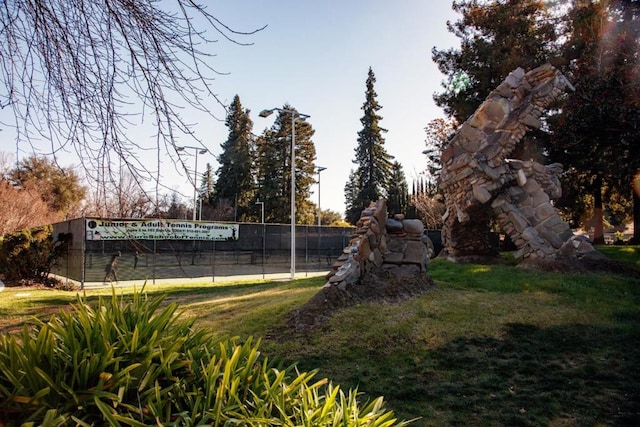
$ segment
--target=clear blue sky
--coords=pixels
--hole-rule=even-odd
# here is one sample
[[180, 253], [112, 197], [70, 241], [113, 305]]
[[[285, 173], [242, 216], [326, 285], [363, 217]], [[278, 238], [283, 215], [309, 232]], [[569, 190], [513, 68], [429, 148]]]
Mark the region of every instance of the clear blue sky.
[[[385, 135], [387, 151], [402, 164], [409, 183], [424, 169], [425, 127], [430, 120], [444, 116], [432, 99], [433, 93], [441, 90], [440, 84], [443, 78], [431, 60], [431, 47], [446, 48], [458, 45], [458, 40], [445, 29], [447, 20], [455, 21], [460, 17], [452, 11], [450, 0], [398, 0], [394, 1], [376, 0], [217, 0], [208, 9], [225, 24], [239, 31], [249, 31], [267, 24], [267, 28], [251, 37], [238, 37], [238, 41], [254, 43], [245, 47], [234, 45], [221, 39], [211, 64], [216, 70], [230, 74], [217, 77], [214, 87], [220, 99], [228, 104], [237, 93], [244, 107], [250, 109], [256, 135], [271, 125], [274, 120], [257, 117], [259, 111], [288, 103], [301, 112], [311, 116], [309, 120], [316, 132], [313, 139], [317, 153], [317, 164], [327, 168], [321, 175], [321, 208], [344, 213], [344, 187], [353, 163], [357, 134], [361, 127], [360, 121], [368, 68], [372, 67], [377, 79], [375, 87], [381, 107], [382, 126], [389, 130]], [[220, 144], [225, 141], [228, 131], [224, 123], [193, 113], [197, 135], [213, 154], [198, 156], [199, 173], [207, 162], [217, 169], [216, 155], [220, 154]], [[193, 190], [187, 178], [169, 167], [163, 173], [163, 181], [183, 195], [185, 202], [190, 203]], [[211, 109], [217, 117], [224, 118], [224, 110], [212, 101]], [[3, 141], [11, 141], [11, 129], [5, 129]], [[139, 139], [149, 139], [150, 132], [141, 132]], [[69, 163], [79, 164], [79, 160], [70, 158]], [[317, 202], [316, 185], [312, 201]], [[2, 151], [13, 151], [9, 146]]]
[[[257, 117], [259, 111], [289, 103], [303, 113], [311, 115], [309, 120], [316, 132], [313, 139], [317, 152], [317, 164], [328, 168], [321, 175], [321, 208], [344, 213], [344, 187], [353, 164], [357, 133], [362, 128], [360, 123], [368, 68], [372, 67], [377, 79], [375, 87], [381, 106], [382, 126], [389, 131], [384, 135], [386, 150], [403, 165], [409, 183], [424, 169], [425, 127], [430, 120], [444, 115], [432, 100], [433, 93], [439, 91], [443, 77], [431, 59], [431, 47], [446, 48], [458, 45], [458, 40], [445, 29], [447, 20], [456, 21], [459, 16], [452, 11], [450, 1], [397, 0], [392, 2], [383, 0], [274, 1], [260, 0], [244, 1], [228, 0], [216, 2], [215, 13], [226, 23], [238, 30], [249, 30], [267, 24], [266, 29], [250, 38], [254, 46], [240, 47], [222, 43], [218, 68], [231, 74], [219, 78], [218, 95], [228, 103], [237, 92], [245, 108], [250, 108], [256, 134], [271, 125], [273, 120]], [[210, 130], [215, 137], [208, 146], [218, 154], [220, 143], [226, 139], [226, 128], [219, 124]]]

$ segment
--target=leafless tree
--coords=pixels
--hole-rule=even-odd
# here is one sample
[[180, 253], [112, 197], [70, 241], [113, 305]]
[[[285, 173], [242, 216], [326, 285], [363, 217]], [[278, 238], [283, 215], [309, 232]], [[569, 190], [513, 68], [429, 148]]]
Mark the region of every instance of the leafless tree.
[[416, 210], [419, 217], [428, 229], [441, 229], [443, 221], [442, 217], [445, 212], [445, 206], [441, 196], [437, 194], [433, 194], [421, 193], [423, 194], [412, 195], [410, 199], [410, 204], [415, 207]]
[[[228, 27], [195, 0], [47, 0], [5, 0], [0, 5], [0, 108], [12, 110], [14, 123], [2, 123], [17, 128], [19, 143], [34, 147], [46, 140], [53, 155], [62, 151], [74, 151], [83, 164], [89, 180], [95, 183], [113, 181], [121, 169], [113, 166], [122, 164], [141, 185], [145, 179], [154, 180], [158, 191], [161, 158], [169, 154], [186, 173], [186, 168], [175, 155], [177, 138], [190, 137], [199, 142], [183, 112], [190, 107], [207, 113], [214, 102], [221, 104], [212, 88], [212, 81], [219, 73], [209, 65], [216, 37], [242, 45], [239, 39], [259, 31], [239, 32]], [[128, 130], [150, 118], [153, 122], [155, 141], [151, 147], [128, 136]], [[156, 153], [156, 166], [141, 160], [140, 154], [151, 150]]]
[[142, 218], [154, 215], [158, 203], [144, 191], [139, 186], [135, 179], [129, 172], [125, 170], [121, 174], [118, 181], [108, 182], [102, 182], [88, 198], [86, 201], [83, 215], [88, 216], [98, 216], [118, 218]]
[[0, 209], [0, 236], [7, 233], [47, 224], [59, 221], [63, 219], [61, 213], [52, 211], [46, 203], [41, 199], [40, 194], [37, 189], [32, 187], [19, 189], [10, 184], [7, 180], [0, 180], [0, 200], [2, 200], [2, 205]]

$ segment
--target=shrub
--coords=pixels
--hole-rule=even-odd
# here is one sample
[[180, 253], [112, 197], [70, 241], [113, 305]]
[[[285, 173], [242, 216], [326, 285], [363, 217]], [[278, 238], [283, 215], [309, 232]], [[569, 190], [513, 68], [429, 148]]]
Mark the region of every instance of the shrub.
[[6, 234], [0, 241], [0, 259], [5, 260], [0, 267], [0, 273], [4, 274], [7, 281], [14, 283], [28, 284], [37, 283], [49, 285], [53, 285], [57, 282], [48, 277], [51, 270], [60, 257], [64, 255], [67, 250], [71, 238], [71, 234], [60, 233], [54, 243], [52, 233], [53, 227], [48, 225]]
[[360, 406], [357, 400], [358, 392], [350, 389], [346, 394], [326, 379], [315, 380], [316, 372], [297, 372], [294, 366], [283, 368], [269, 361], [258, 349], [259, 343], [250, 338], [242, 343], [237, 339], [215, 340], [206, 331], [194, 328], [193, 321], [176, 315], [177, 304], [162, 305], [162, 296], [151, 299], [136, 291], [131, 298], [117, 297], [114, 290], [111, 298], [101, 298], [94, 308], [80, 297], [72, 310], [61, 311], [47, 322], [37, 321], [30, 327], [25, 325], [19, 336], [0, 335], [0, 425], [129, 425], [133, 426], [156, 425], [257, 425], [390, 426], [407, 424], [395, 420], [393, 413], [384, 409], [382, 397]]

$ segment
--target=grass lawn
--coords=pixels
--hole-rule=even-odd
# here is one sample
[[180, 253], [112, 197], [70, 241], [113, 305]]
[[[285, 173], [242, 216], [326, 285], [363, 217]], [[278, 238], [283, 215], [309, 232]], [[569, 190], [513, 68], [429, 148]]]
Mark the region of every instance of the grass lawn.
[[[413, 424], [419, 426], [467, 425], [640, 426], [640, 281], [613, 275], [544, 273], [516, 268], [510, 265], [455, 264], [434, 259], [428, 272], [438, 285], [432, 292], [396, 305], [372, 303], [341, 310], [319, 330], [301, 337], [281, 330], [287, 314], [309, 300], [325, 282], [322, 278], [303, 279], [292, 282], [224, 283], [180, 286], [158, 285], [145, 287], [148, 293], [164, 293], [170, 301], [180, 301], [185, 316], [196, 316], [198, 324], [219, 336], [262, 337], [261, 350], [270, 357], [298, 365], [301, 370], [320, 369], [320, 374], [345, 388], [358, 387], [363, 399], [384, 396], [388, 406], [402, 419], [422, 417]], [[48, 316], [76, 299], [73, 292], [6, 288], [0, 295], [0, 330], [10, 333], [33, 316]], [[600, 248], [606, 255], [640, 267], [640, 247], [610, 246]], [[97, 299], [99, 294], [110, 295], [111, 290], [87, 291], [87, 300]], [[117, 293], [128, 293], [132, 289], [118, 289]]]

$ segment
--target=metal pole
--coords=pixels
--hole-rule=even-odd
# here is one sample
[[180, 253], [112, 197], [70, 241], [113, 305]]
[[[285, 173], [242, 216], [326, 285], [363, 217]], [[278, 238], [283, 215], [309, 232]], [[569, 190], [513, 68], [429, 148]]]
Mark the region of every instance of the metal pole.
[[319, 166], [317, 167], [318, 177], [318, 226], [321, 226], [321, 204], [320, 206], [321, 196], [320, 192], [321, 188], [320, 184], [321, 176], [321, 172], [327, 169], [326, 168], [326, 167]]
[[292, 122], [291, 156], [291, 280], [295, 279], [295, 273], [296, 271], [295, 258], [296, 251], [295, 244], [295, 182], [296, 184], [295, 175], [295, 112], [291, 110]]
[[261, 207], [261, 213], [262, 235], [262, 263], [261, 261], [262, 267], [262, 272], [263, 280], [265, 277], [265, 268], [264, 270], [265, 262], [265, 233], [264, 212], [264, 202], [262, 201], [256, 201], [257, 202], [254, 204], [259, 204]]
[[193, 221], [197, 220], [196, 219], [197, 205], [197, 174], [198, 154], [199, 150], [197, 148], [195, 151], [195, 159], [194, 176], [194, 180], [193, 211]]
[[299, 113], [292, 109], [292, 110], [277, 108], [268, 110], [264, 110], [259, 113], [259, 117], [268, 117], [274, 111], [291, 114], [292, 133], [291, 144], [291, 222], [291, 268], [291, 279], [295, 279], [295, 223], [296, 219], [295, 214], [295, 190], [296, 192], [295, 183], [295, 122], [297, 118], [303, 120], [311, 116]]

